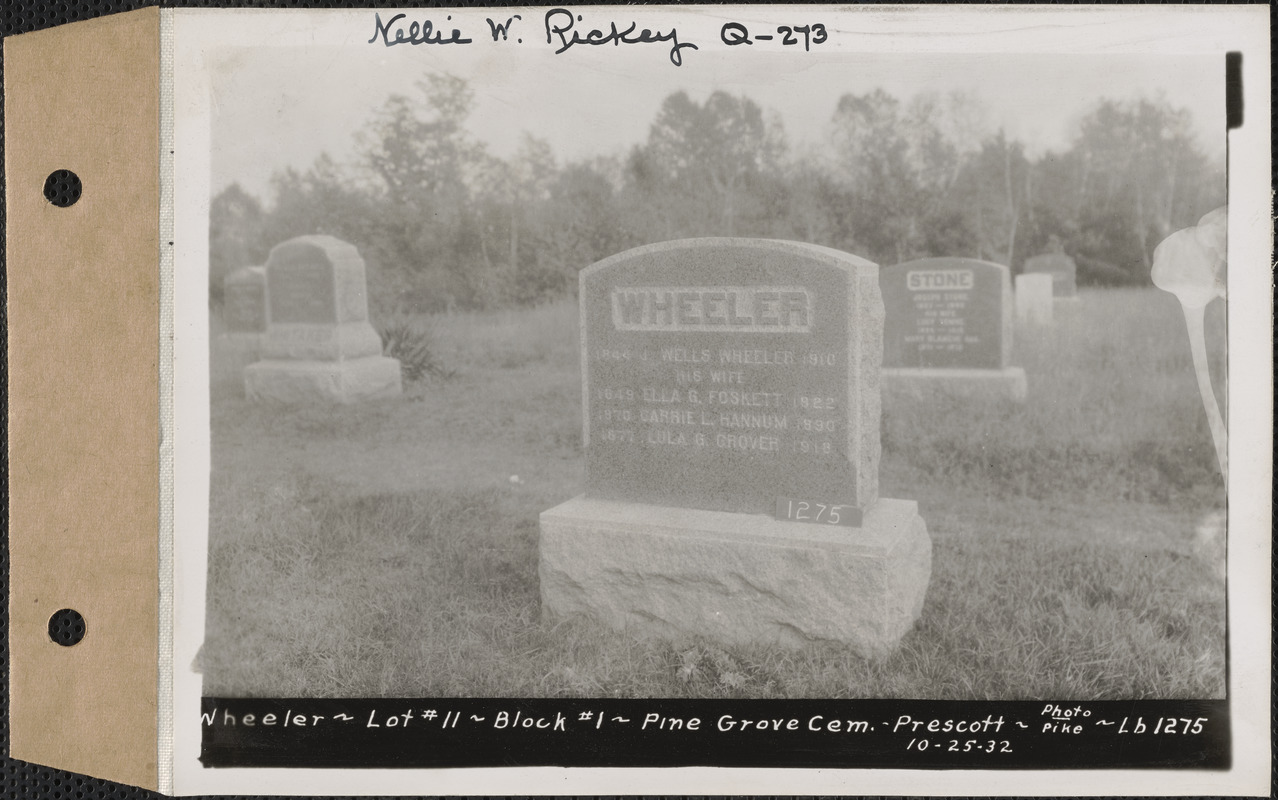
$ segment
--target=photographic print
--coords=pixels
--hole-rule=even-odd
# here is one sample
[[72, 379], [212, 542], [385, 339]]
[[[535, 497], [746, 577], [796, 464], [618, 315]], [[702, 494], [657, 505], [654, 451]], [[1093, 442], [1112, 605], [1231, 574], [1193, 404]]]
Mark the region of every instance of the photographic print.
[[173, 31], [176, 163], [176, 399], [177, 493], [178, 721], [202, 743], [196, 777], [254, 767], [876, 767], [911, 769], [1225, 769], [1231, 764], [1227, 547], [1235, 546], [1227, 440], [1234, 332], [1227, 324], [1227, 251], [1235, 274], [1268, 266], [1233, 260], [1225, 54], [1214, 29], [1198, 43], [1157, 13], [1050, 11], [1072, 26], [1059, 33], [1033, 12], [847, 11], [811, 6], [434, 9], [180, 15]]

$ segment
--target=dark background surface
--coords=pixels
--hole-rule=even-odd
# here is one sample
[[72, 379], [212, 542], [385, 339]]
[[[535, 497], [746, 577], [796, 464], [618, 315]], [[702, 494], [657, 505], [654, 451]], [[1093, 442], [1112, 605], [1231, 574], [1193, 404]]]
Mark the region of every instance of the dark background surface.
[[[0, 545], [0, 592], [7, 601], [0, 609], [0, 678], [4, 686], [4, 698], [0, 706], [0, 739], [5, 757], [0, 760], [0, 798], [74, 798], [84, 800], [161, 797], [149, 791], [13, 760], [8, 757], [8, 651], [7, 647], [8, 531], [4, 524]], [[372, 6], [370, 2], [325, 2], [319, 0], [188, 0], [12, 0], [3, 0], [0, 10], [0, 34], [8, 36], [149, 6], [179, 7], [346, 8]], [[404, 7], [476, 7], [510, 5], [506, 3], [463, 1], [429, 3], [397, 0], [392, 5]], [[0, 498], [3, 505], [3, 519], [8, 520], [8, 494], [6, 490]], [[8, 461], [0, 465], [7, 488]], [[7, 366], [0, 378], [7, 395]], [[4, 433], [7, 452], [7, 407], [6, 403]], [[3, 127], [3, 106], [0, 102], [0, 135]], [[603, 4], [616, 0], [592, 0], [591, 4]], [[0, 82], [3, 78], [3, 60], [0, 56]], [[3, 300], [4, 285], [0, 281], [0, 300]], [[0, 225], [5, 211], [0, 204]], [[4, 351], [0, 349], [0, 360], [4, 360]], [[9, 191], [0, 178], [3, 191]], [[0, 302], [0, 316], [5, 305]], [[4, 151], [0, 140], [0, 157]]]

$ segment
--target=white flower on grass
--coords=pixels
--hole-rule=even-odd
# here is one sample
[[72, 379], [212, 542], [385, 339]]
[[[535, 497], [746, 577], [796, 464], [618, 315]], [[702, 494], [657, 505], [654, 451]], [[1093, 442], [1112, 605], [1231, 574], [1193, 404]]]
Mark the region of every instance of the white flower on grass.
[[1227, 217], [1226, 206], [1203, 215], [1197, 226], [1174, 232], [1156, 247], [1150, 276], [1156, 286], [1175, 295], [1186, 309], [1202, 309], [1213, 299], [1226, 296], [1226, 251]]
[[1170, 235], [1155, 248], [1151, 277], [1156, 286], [1175, 295], [1181, 303], [1187, 326], [1192, 356], [1201, 397], [1205, 408], [1222, 475], [1227, 485], [1227, 432], [1211, 384], [1207, 360], [1204, 327], [1205, 306], [1217, 297], [1225, 298], [1227, 269], [1227, 208], [1221, 207], [1203, 216], [1197, 226], [1180, 230]]

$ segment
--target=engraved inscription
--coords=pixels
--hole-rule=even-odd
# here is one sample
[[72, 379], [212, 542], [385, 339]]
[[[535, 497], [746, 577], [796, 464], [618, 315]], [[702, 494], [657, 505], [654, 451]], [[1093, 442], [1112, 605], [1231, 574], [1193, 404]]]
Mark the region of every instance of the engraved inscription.
[[669, 331], [799, 333], [810, 332], [812, 323], [812, 300], [808, 291], [801, 287], [759, 287], [721, 286], [717, 287], [617, 287], [612, 290], [611, 296], [614, 328], [619, 331], [665, 330]]
[[922, 259], [888, 269], [882, 275], [886, 313], [883, 365], [891, 367], [920, 368], [999, 368], [1003, 366], [1005, 343], [1003, 293], [1007, 269], [1000, 265], [968, 259]]
[[853, 285], [846, 267], [827, 262], [828, 253], [786, 243], [713, 245], [694, 241], [678, 246], [678, 256], [644, 256], [644, 249], [589, 273], [582, 284], [584, 401], [586, 410], [587, 494], [604, 498], [738, 512], [773, 514], [776, 496], [811, 498], [841, 506], [858, 506], [865, 501], [858, 484], [863, 432], [850, 421], [860, 413], [861, 377], [853, 374], [850, 350], [873, 320], [858, 319], [849, 300]]
[[268, 272], [271, 318], [273, 323], [302, 323], [321, 324], [337, 322], [332, 271], [331, 265], [307, 260], [289, 258], [272, 264]]

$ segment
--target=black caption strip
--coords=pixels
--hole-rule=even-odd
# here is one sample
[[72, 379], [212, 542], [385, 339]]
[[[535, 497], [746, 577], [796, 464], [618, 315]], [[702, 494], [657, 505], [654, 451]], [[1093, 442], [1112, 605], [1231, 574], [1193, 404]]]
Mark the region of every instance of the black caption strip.
[[338, 699], [202, 699], [202, 762], [205, 767], [393, 768], [535, 766], [612, 767], [831, 767], [1028, 769], [1055, 768], [1227, 768], [1230, 764], [1228, 701], [1067, 701], [961, 702], [903, 700], [840, 700]]

